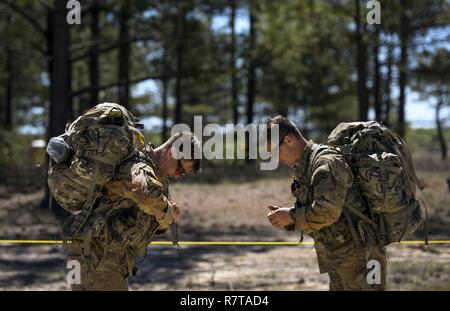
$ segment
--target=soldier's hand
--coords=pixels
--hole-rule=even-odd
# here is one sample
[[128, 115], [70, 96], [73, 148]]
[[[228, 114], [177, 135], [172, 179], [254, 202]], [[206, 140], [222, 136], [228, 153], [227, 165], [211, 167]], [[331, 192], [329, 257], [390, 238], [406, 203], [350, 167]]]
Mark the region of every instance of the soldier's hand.
[[178, 207], [176, 203], [172, 201], [171, 202], [171, 203], [173, 211], [172, 213], [173, 215], [174, 222], [178, 222], [179, 218], [180, 220], [181, 215], [181, 211], [180, 207]]
[[268, 215], [268, 218], [270, 222], [274, 227], [281, 228], [293, 224], [294, 222], [291, 217], [290, 212], [290, 208], [286, 207], [282, 208], [278, 208], [271, 210]]
[[278, 206], [269, 204], [270, 205], [265, 206], [269, 209], [270, 212], [267, 215], [267, 216], [269, 219], [270, 220], [269, 216], [273, 213], [273, 211], [277, 210], [279, 208]]

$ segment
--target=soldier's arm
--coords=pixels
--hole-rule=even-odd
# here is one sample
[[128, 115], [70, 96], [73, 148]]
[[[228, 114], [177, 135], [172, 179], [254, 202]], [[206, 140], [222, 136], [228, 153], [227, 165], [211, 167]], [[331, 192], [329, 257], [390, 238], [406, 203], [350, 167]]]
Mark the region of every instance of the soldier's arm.
[[132, 189], [131, 189], [137, 204], [146, 213], [154, 216], [160, 225], [160, 229], [165, 229], [173, 222], [172, 207], [170, 202], [164, 194], [164, 186], [157, 178], [152, 168], [148, 165], [144, 163], [138, 163], [133, 165], [131, 170], [132, 178]]
[[340, 156], [325, 156], [317, 161], [317, 165], [314, 168], [312, 176], [312, 184], [314, 196], [314, 200], [312, 204], [308, 206], [297, 206], [294, 216], [295, 222], [295, 229], [302, 230], [306, 233], [310, 233], [332, 224], [338, 220], [341, 214], [347, 193], [352, 184], [353, 180], [351, 169]]
[[167, 197], [164, 194], [164, 186], [158, 179], [152, 168], [147, 163], [137, 162], [139, 163], [134, 163], [129, 167], [124, 169], [130, 174], [126, 179], [122, 178], [112, 183], [108, 188], [123, 197], [131, 200], [135, 202], [141, 210], [150, 215], [154, 215], [160, 226], [159, 229], [165, 230], [173, 221], [172, 209], [171, 204]]

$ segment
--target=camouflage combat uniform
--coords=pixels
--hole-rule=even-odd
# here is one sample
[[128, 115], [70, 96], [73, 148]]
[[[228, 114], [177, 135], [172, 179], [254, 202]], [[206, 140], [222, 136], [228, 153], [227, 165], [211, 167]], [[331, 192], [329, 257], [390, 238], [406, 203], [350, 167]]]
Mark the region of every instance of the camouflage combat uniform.
[[[287, 230], [300, 230], [309, 235], [314, 239], [320, 272], [329, 274], [330, 280], [330, 290], [384, 290], [386, 285], [386, 276], [387, 256], [384, 248], [377, 243], [376, 232], [363, 224], [355, 226], [357, 219], [347, 211], [346, 206], [349, 205], [363, 213], [367, 213], [359, 195], [353, 184], [353, 175], [349, 166], [338, 152], [330, 147], [316, 144], [310, 141], [305, 148], [302, 157], [294, 166], [294, 178], [291, 188], [292, 194], [297, 200], [294, 214], [295, 224], [287, 227]], [[368, 261], [373, 259], [377, 260], [381, 267], [381, 284], [369, 285], [366, 276], [370, 269], [366, 268]]]
[[[157, 168], [155, 164], [155, 156], [152, 146], [148, 145], [144, 151], [136, 152], [134, 156], [120, 165], [115, 173], [115, 180], [105, 184], [103, 188], [103, 194], [96, 202], [95, 208], [90, 214], [83, 229], [68, 246], [68, 252], [67, 261], [75, 259], [81, 263], [81, 284], [72, 286], [72, 290], [128, 290], [128, 276], [134, 274], [137, 270], [134, 264], [137, 257], [146, 254], [146, 248], [153, 235], [164, 232], [173, 221], [172, 208], [168, 198], [168, 183], [158, 175]], [[74, 216], [72, 220], [77, 218], [82, 216]]]

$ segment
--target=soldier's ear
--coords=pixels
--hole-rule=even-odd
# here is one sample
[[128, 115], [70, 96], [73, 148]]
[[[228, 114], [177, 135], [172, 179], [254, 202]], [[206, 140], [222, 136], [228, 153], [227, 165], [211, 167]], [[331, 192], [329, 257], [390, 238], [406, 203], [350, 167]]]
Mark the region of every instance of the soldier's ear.
[[291, 135], [286, 135], [284, 138], [286, 144], [291, 145], [292, 145], [293, 141], [293, 137], [292, 139]]

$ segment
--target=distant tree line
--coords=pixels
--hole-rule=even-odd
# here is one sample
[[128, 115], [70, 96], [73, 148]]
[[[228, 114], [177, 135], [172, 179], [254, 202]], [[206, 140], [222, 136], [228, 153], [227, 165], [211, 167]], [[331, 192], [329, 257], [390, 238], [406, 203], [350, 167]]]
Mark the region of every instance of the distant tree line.
[[[253, 123], [261, 118], [278, 113], [291, 116], [305, 132], [328, 133], [339, 121], [374, 119], [386, 123], [404, 137], [406, 128], [405, 107], [409, 90], [418, 91], [423, 98], [436, 101], [436, 121], [443, 152], [447, 143], [442, 130], [445, 125], [439, 114], [448, 103], [448, 76], [449, 2], [444, 0], [401, 0], [381, 1], [381, 24], [367, 24], [366, 0], [287, 0], [281, 1], [259, 0], [174, 0], [160, 1], [81, 0], [81, 24], [69, 25], [66, 20], [68, 11], [65, 0], [0, 0], [0, 117], [3, 130], [10, 131], [25, 125], [46, 127], [46, 138], [62, 133], [66, 123], [90, 107], [102, 101], [118, 102], [141, 116], [156, 116], [162, 125], [158, 129], [162, 138], [166, 138], [171, 124], [182, 122], [190, 124], [194, 115], [202, 115], [209, 122]], [[137, 84], [149, 80], [157, 84], [157, 93], [133, 95]]]

